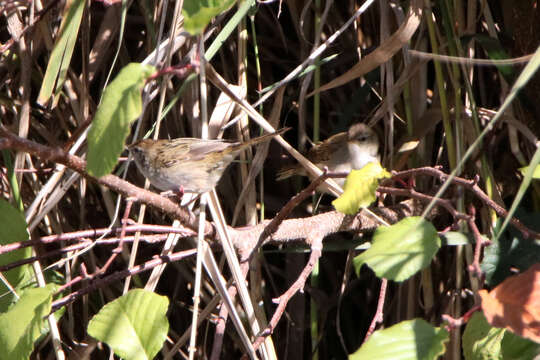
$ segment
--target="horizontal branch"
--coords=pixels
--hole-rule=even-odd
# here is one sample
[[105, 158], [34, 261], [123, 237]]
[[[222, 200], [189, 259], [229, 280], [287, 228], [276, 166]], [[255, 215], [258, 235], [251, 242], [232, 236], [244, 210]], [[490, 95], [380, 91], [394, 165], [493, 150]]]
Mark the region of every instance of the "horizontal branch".
[[[105, 186], [112, 190], [121, 194], [127, 197], [131, 197], [147, 205], [161, 210], [179, 221], [187, 227], [193, 230], [197, 231], [198, 227], [198, 220], [194, 215], [174, 202], [153, 192], [138, 187], [114, 175], [108, 175], [98, 178], [93, 177], [86, 172], [86, 161], [79, 157], [71, 154], [58, 147], [55, 148], [39, 144], [35, 142], [19, 137], [12, 133], [3, 126], [0, 125], [0, 150], [9, 149], [26, 152], [36, 156], [45, 161], [49, 161], [61, 164], [77, 172], [86, 178]], [[213, 237], [214, 231], [212, 224], [207, 221], [205, 232], [208, 236]]]
[[[150, 206], [160, 210], [178, 220], [186, 227], [196, 231], [199, 223], [194, 215], [174, 202], [157, 194], [134, 185], [113, 175], [108, 175], [98, 178], [90, 176], [86, 171], [86, 163], [82, 158], [68, 153], [62, 149], [47, 146], [16, 136], [0, 124], [0, 149], [10, 149], [26, 152], [36, 156], [45, 161], [49, 161], [61, 164], [79, 173], [86, 178], [105, 186], [127, 197], [131, 197]], [[361, 212], [355, 216], [348, 216], [335, 211], [325, 213], [305, 218], [284, 220], [276, 231], [263, 243], [286, 243], [290, 241], [315, 238], [319, 233], [324, 237], [330, 234], [342, 231], [357, 232], [373, 230], [380, 224], [367, 213]], [[265, 228], [269, 224], [270, 220], [252, 227], [229, 228], [234, 246], [240, 253], [249, 255], [250, 251], [256, 246], [257, 242]], [[371, 210], [390, 223], [394, 223], [407, 216], [419, 215], [422, 210], [417, 202], [407, 201], [398, 205], [385, 208], [378, 208]], [[207, 222], [205, 231], [207, 238], [215, 240], [215, 232], [212, 223]], [[91, 236], [90, 234], [80, 236]]]
[[196, 249], [190, 249], [167, 255], [161, 255], [146, 262], [128, 269], [117, 271], [110, 275], [101, 278], [97, 277], [88, 279], [83, 276], [79, 276], [75, 278], [69, 283], [65, 285], [58, 291], [59, 293], [65, 289], [83, 280], [89, 280], [89, 285], [72, 292], [60, 299], [53, 302], [51, 314], [63, 306], [74, 301], [81, 296], [87, 294], [96, 289], [104, 286], [112, 282], [120, 280], [129, 276], [134, 276], [140, 273], [151, 270], [155, 267], [165, 263], [169, 263], [182, 260], [188, 257], [196, 254]]
[[[352, 232], [356, 233], [374, 231], [381, 223], [366, 211], [362, 210], [354, 216], [346, 215], [337, 211], [332, 211], [304, 218], [290, 219], [284, 220], [279, 227], [262, 245], [270, 243], [275, 244], [284, 244], [296, 240], [303, 240], [307, 245], [311, 246], [309, 239], [323, 237], [339, 232]], [[267, 220], [255, 226], [242, 228], [230, 229], [232, 241], [241, 257], [246, 258], [257, 243], [262, 233], [271, 220]], [[370, 208], [370, 211], [389, 223], [395, 223], [404, 217], [421, 215], [423, 208], [419, 201], [407, 200], [395, 205], [387, 207]]]
[[[456, 185], [460, 185], [472, 192], [473, 194], [485, 204], [495, 211], [497, 215], [503, 218], [509, 217], [508, 211], [489, 197], [478, 185], [479, 176], [477, 176], [472, 180], [462, 178], [457, 176], [452, 178], [452, 183]], [[393, 174], [393, 178], [406, 178], [418, 175], [427, 175], [438, 179], [444, 183], [450, 176], [436, 167], [421, 167], [423, 168], [418, 168], [401, 171]], [[511, 224], [517, 228], [522, 233], [525, 238], [531, 238], [540, 239], [540, 233], [531, 230], [515, 217], [511, 217], [510, 220]]]

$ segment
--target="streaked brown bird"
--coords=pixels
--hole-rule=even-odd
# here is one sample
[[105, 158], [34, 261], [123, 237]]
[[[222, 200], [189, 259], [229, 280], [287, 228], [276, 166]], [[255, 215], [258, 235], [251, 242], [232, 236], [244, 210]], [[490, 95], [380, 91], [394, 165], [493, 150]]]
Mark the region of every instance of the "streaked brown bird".
[[209, 191], [217, 185], [224, 171], [240, 152], [250, 146], [270, 140], [274, 137], [283, 133], [290, 128], [285, 128], [272, 133], [263, 135], [244, 142], [239, 142], [219, 139], [207, 140], [196, 138], [180, 138], [169, 140], [141, 140], [128, 146], [128, 149], [133, 157], [138, 168], [143, 175], [148, 178], [152, 185], [163, 191], [179, 191], [198, 193], [203, 193]]
[[[332, 172], [349, 172], [354, 169], [359, 169], [370, 162], [379, 160], [378, 150], [379, 144], [377, 135], [371, 128], [362, 123], [358, 123], [351, 126], [347, 132], [342, 132], [334, 135], [317, 145], [311, 148], [305, 156], [308, 159], [321, 169], [326, 166]], [[307, 176], [305, 169], [299, 164], [295, 164], [282, 168], [278, 173], [277, 180], [282, 180], [295, 175]], [[333, 179], [341, 186], [343, 186], [345, 179]]]

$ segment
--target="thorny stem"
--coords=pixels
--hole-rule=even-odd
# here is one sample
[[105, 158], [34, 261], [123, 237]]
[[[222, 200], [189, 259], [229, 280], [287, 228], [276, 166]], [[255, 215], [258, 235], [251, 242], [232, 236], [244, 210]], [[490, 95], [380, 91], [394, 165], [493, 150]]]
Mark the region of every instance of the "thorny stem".
[[150, 270], [164, 263], [168, 263], [182, 260], [188, 257], [196, 254], [196, 249], [191, 249], [164, 256], [158, 256], [153, 259], [129, 269], [118, 271], [108, 276], [101, 278], [97, 277], [98, 274], [90, 275], [86, 273], [84, 264], [81, 264], [81, 270], [82, 276], [78, 276], [68, 283], [59, 288], [57, 292], [59, 294], [68, 288], [83, 280], [92, 280], [88, 286], [73, 292], [58, 300], [53, 302], [51, 310], [51, 313], [56, 311], [63, 306], [74, 301], [79, 297], [88, 293], [96, 289], [104, 286], [114, 281], [120, 280], [128, 276], [133, 276], [142, 272]]
[[303, 289], [304, 285], [312, 271], [315, 264], [319, 259], [322, 253], [322, 238], [313, 239], [310, 257], [308, 262], [296, 281], [291, 286], [288, 290], [277, 299], [274, 302], [278, 303], [278, 306], [268, 325], [257, 337], [253, 345], [255, 351], [260, 346], [266, 337], [272, 334], [282, 316], [289, 301], [299, 290]]
[[329, 177], [327, 168], [325, 168], [322, 175], [316, 179], [307, 187], [288, 201], [287, 203], [270, 222], [264, 229], [260, 235], [259, 239], [255, 245], [251, 250], [248, 258], [244, 260], [250, 263], [258, 248], [264, 243], [267, 238], [272, 236], [272, 234], [276, 232], [279, 226], [287, 217], [291, 213], [293, 209], [306, 199], [311, 196], [314, 191]]
[[[122, 227], [118, 228], [105, 228], [88, 230], [84, 230], [41, 237], [20, 242], [16, 242], [4, 245], [0, 245], [0, 255], [30, 246], [41, 245], [63, 241], [76, 241], [84, 243], [88, 242], [90, 238], [94, 238], [110, 234], [120, 233]], [[151, 235], [145, 235], [145, 238], [150, 238], [154, 240], [149, 242], [154, 242], [160, 239], [160, 233], [164, 236], [171, 234], [179, 234], [183, 237], [194, 236], [197, 234], [189, 229], [183, 227], [175, 228], [170, 226], [147, 224], [138, 224], [125, 227], [126, 233], [133, 233], [142, 231], [156, 233]], [[110, 238], [102, 239], [97, 242], [100, 244], [109, 244], [118, 242], [120, 238], [112, 237]], [[124, 242], [131, 241], [132, 237], [124, 237]]]
[[450, 315], [444, 314], [442, 316], [443, 321], [447, 322], [448, 324], [446, 327], [447, 331], [451, 331], [459, 327], [468, 322], [468, 321], [475, 312], [481, 310], [481, 307], [477, 305], [472, 308], [468, 311], [461, 317], [456, 319], [456, 318], [451, 317]]
[[124, 241], [124, 237], [126, 232], [126, 228], [128, 221], [129, 216], [134, 199], [135, 198], [128, 197], [126, 200], [126, 206], [124, 214], [121, 223], [122, 223], [122, 227], [120, 235], [120, 240], [117, 247], [113, 250], [110, 257], [102, 268], [98, 270], [101, 274], [106, 273], [108, 268], [116, 258], [121, 252]]
[[[285, 243], [301, 238], [313, 247], [309, 261], [298, 278], [284, 294], [279, 297], [279, 304], [267, 328], [261, 332], [255, 341], [255, 347], [259, 346], [267, 335], [272, 333], [280, 320], [290, 299], [303, 287], [322, 251], [322, 241], [326, 235], [339, 231], [347, 231], [360, 232], [370, 228], [369, 221], [365, 215], [347, 216], [334, 212], [330, 212], [303, 219], [284, 219], [290, 211], [288, 209], [271, 222], [247, 228], [230, 228], [239, 254], [248, 254], [265, 242], [268, 235], [272, 234], [271, 241], [278, 243]], [[91, 176], [86, 172], [86, 162], [79, 157], [70, 154], [59, 148], [48, 147], [14, 135], [0, 124], [0, 149], [12, 149], [36, 155], [44, 160], [60, 163], [78, 172], [87, 178], [103, 185], [127, 197], [132, 197], [141, 202], [159, 209], [179, 220], [189, 229], [185, 233], [196, 229], [197, 221], [195, 216], [168, 199], [137, 187], [112, 175], [107, 175], [98, 179]], [[180, 253], [159, 257], [137, 267], [117, 272], [101, 279], [96, 279], [98, 274], [88, 275], [81, 269], [83, 274], [64, 286], [65, 289], [82, 280], [91, 280], [89, 286], [74, 292], [53, 304], [53, 311], [100, 286], [115, 280], [147, 270], [164, 262], [173, 261], [194, 254], [194, 249], [187, 253]], [[507, 211], [488, 197], [478, 186], [478, 177], [472, 180], [455, 177], [453, 183], [464, 187], [472, 192], [485, 204], [493, 209], [500, 216], [508, 216]], [[395, 222], [404, 216], [410, 216], [418, 211], [415, 202], [407, 203], [403, 202], [394, 207], [373, 209], [390, 217], [388, 222]], [[393, 173], [393, 179], [410, 178], [419, 175], [432, 176], [443, 181], [449, 176], [437, 168], [426, 167]], [[419, 193], [411, 189], [406, 190], [390, 188], [384, 185], [379, 187], [379, 192], [409, 197], [426, 202], [431, 196]], [[448, 199], [438, 199], [437, 204], [447, 209], [455, 218], [468, 221], [472, 231], [478, 231], [471, 216], [457, 212]], [[540, 238], [540, 234], [529, 229], [513, 217], [510, 222], [527, 237]], [[315, 182], [290, 203], [291, 210], [300, 199], [317, 187]], [[207, 222], [205, 232], [207, 237], [212, 239], [216, 236], [212, 223]], [[122, 227], [125, 233], [131, 228], [124, 223]], [[315, 221], [320, 226], [309, 226]], [[0, 247], [0, 252], [7, 249]], [[269, 229], [264, 228], [272, 223]], [[474, 255], [479, 256], [479, 251]]]
[[385, 298], [388, 282], [387, 278], [383, 278], [381, 284], [376, 312], [369, 327], [363, 342], [366, 342], [371, 335], [374, 331], [377, 324], [382, 323], [383, 319], [383, 312], [384, 308]]
[[[472, 180], [470, 180], [458, 177], [454, 177], [452, 181], [454, 184], [462, 186], [474, 193], [479, 199], [496, 212], [499, 217], [507, 217], [508, 213], [505, 209], [490, 198], [478, 185], [479, 177], [477, 176]], [[450, 176], [439, 169], [441, 167], [422, 167], [424, 168], [419, 168], [401, 171], [393, 174], [393, 178], [402, 178], [419, 175], [428, 175], [437, 178], [441, 181], [444, 181]], [[540, 239], [540, 234], [528, 228], [516, 218], [512, 217], [510, 221], [518, 230], [520, 230], [525, 238], [533, 238]]]
[[490, 242], [484, 241], [476, 224], [475, 221], [476, 210], [472, 204], [471, 204], [469, 208], [469, 213], [471, 214], [471, 218], [468, 221], [468, 225], [474, 237], [475, 241], [475, 248], [473, 262], [469, 267], [469, 271], [473, 272], [473, 275], [482, 280], [483, 273], [480, 267], [480, 258], [482, 247]]

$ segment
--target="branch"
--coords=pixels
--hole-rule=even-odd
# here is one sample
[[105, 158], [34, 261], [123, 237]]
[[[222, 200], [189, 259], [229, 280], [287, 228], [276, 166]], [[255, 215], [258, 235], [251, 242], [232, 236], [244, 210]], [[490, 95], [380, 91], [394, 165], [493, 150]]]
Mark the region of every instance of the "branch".
[[272, 234], [276, 232], [282, 222], [287, 218], [294, 208], [311, 195], [317, 188], [321, 184], [328, 178], [328, 169], [325, 167], [323, 174], [313, 181], [308, 187], [304, 189], [298, 194], [292, 197], [287, 203], [269, 223], [265, 227], [256, 244], [252, 248], [246, 259], [246, 254], [240, 253], [241, 257], [241, 261], [247, 261], [249, 264], [257, 250]]
[[[497, 215], [504, 218], [508, 217], [508, 211], [491, 199], [478, 185], [478, 176], [471, 180], [458, 177], [454, 177], [451, 181], [455, 184], [460, 185], [474, 193], [481, 201], [494, 210]], [[419, 174], [428, 175], [437, 178], [441, 181], [445, 181], [450, 176], [438, 168], [430, 167], [424, 167], [422, 168], [412, 169], [393, 174], [393, 178], [405, 178]], [[516, 218], [512, 217], [509, 221], [519, 230], [520, 230], [525, 238], [532, 238], [540, 239], [540, 233], [534, 231], [528, 228]]]
[[[373, 231], [381, 224], [364, 210], [361, 212], [353, 216], [343, 214], [337, 211], [332, 211], [304, 218], [292, 219], [284, 220], [276, 231], [261, 245], [268, 244], [286, 244], [292, 241], [297, 241], [304, 239], [305, 244], [312, 246], [312, 240], [320, 236], [324, 237], [339, 232], [351, 232], [356, 233]], [[241, 228], [230, 228], [231, 240], [235, 246], [239, 254], [249, 254], [251, 250], [257, 245], [260, 238], [266, 227], [272, 220], [268, 220], [254, 226]], [[419, 202], [415, 200], [406, 200], [396, 205], [379, 208], [370, 208], [371, 211], [389, 223], [395, 223], [404, 217], [415, 216], [419, 216], [422, 212], [423, 208]]]
[[[197, 231], [198, 224], [195, 216], [174, 202], [157, 194], [138, 187], [113, 175], [108, 175], [98, 178], [90, 176], [86, 171], [86, 162], [80, 157], [72, 155], [61, 149], [49, 147], [17, 136], [7, 130], [4, 126], [0, 125], [0, 149], [12, 149], [30, 153], [44, 160], [62, 164], [79, 173], [86, 178], [105, 186], [125, 196], [134, 198], [141, 202], [158, 209], [178, 220], [188, 228]], [[324, 236], [341, 231], [354, 232], [371, 231], [377, 227], [378, 223], [369, 216], [361, 212], [355, 216], [348, 216], [335, 211], [306, 218], [284, 220], [277, 230], [262, 245], [269, 243], [286, 243], [292, 240], [306, 239], [306, 244], [311, 245], [310, 239], [316, 238], [315, 234], [320, 233]], [[263, 230], [271, 221], [267, 221], [253, 227], [235, 228], [229, 228], [231, 233], [234, 246], [240, 254], [249, 254], [262, 236]], [[411, 201], [405, 201], [398, 205], [384, 208], [378, 208], [371, 210], [390, 223], [394, 223], [407, 216], [420, 215], [422, 209], [419, 202]], [[213, 223], [207, 222], [205, 230], [206, 236], [210, 239], [216, 239]]]
[[266, 337], [272, 334], [282, 316], [289, 301], [297, 292], [303, 288], [315, 265], [322, 253], [322, 247], [323, 237], [316, 237], [310, 240], [312, 244], [310, 258], [298, 278], [284, 294], [274, 301], [278, 306], [268, 325], [257, 337], [253, 345], [254, 349], [258, 349]]
[[[49, 147], [17, 136], [7, 130], [4, 126], [0, 125], [0, 135], [3, 136], [0, 140], [0, 150], [7, 149], [12, 149], [29, 153], [37, 156], [43, 160], [62, 164], [71, 169], [77, 172], [86, 178], [105, 186], [127, 197], [132, 197], [138, 201], [163, 211], [172, 217], [179, 220], [186, 226], [196, 231], [198, 228], [198, 222], [195, 216], [169, 199], [149, 191], [136, 186], [114, 175], [108, 175], [98, 178], [90, 176], [86, 171], [86, 162], [78, 156], [72, 155], [61, 149]], [[214, 238], [214, 230], [212, 224], [207, 221], [205, 231], [206, 235]]]
[[379, 294], [378, 302], [376, 312], [369, 327], [364, 339], [364, 344], [372, 334], [378, 324], [383, 322], [383, 313], [386, 293], [388, 282], [387, 278], [382, 278]]
[[[63, 241], [69, 241], [88, 242], [84, 239], [106, 236], [110, 234], [120, 234], [122, 227], [115, 227], [113, 228], [106, 228], [85, 230], [46, 236], [34, 239], [11, 243], [4, 245], [0, 245], [0, 255], [30, 246], [41, 245]], [[148, 242], [153, 243], [161, 240], [163, 238], [158, 234], [162, 234], [167, 237], [170, 233], [179, 234], [183, 237], [196, 236], [196, 232], [192, 230], [182, 227], [175, 228], [175, 227], [159, 225], [138, 224], [126, 227], [126, 233], [147, 232], [153, 232], [154, 234], [144, 236], [142, 240]], [[118, 242], [118, 238], [111, 237], [98, 240], [96, 244], [112, 244]], [[130, 242], [134, 238], [125, 236], [125, 241]]]
[[62, 293], [63, 290], [83, 280], [95, 280], [90, 282], [89, 286], [80, 289], [71, 293], [60, 299], [53, 302], [52, 305], [51, 313], [53, 313], [63, 306], [64, 306], [74, 301], [81, 296], [87, 294], [96, 289], [106, 285], [112, 282], [150, 270], [164, 263], [169, 263], [181, 260], [185, 258], [196, 254], [196, 248], [166, 255], [161, 255], [140, 265], [135, 266], [130, 269], [125, 269], [99, 279], [97, 276], [89, 277], [84, 271], [80, 271], [83, 275], [75, 278], [70, 282], [61, 287], [56, 293]]

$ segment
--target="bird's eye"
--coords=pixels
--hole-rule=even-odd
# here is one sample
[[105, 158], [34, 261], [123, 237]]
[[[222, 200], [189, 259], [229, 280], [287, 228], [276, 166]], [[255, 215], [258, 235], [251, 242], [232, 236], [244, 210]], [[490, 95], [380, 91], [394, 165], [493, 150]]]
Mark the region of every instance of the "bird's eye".
[[358, 140], [360, 141], [364, 141], [368, 140], [369, 136], [369, 134], [362, 134], [358, 136]]

